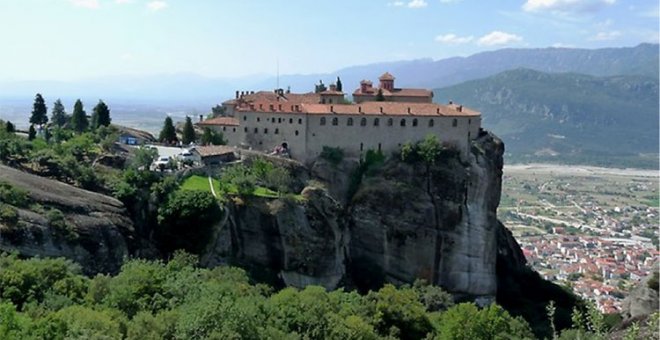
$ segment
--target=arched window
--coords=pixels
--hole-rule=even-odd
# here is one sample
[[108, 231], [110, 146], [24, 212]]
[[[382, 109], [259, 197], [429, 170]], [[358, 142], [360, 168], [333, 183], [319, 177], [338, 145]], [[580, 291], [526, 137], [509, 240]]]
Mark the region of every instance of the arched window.
[[233, 127], [232, 132], [236, 132], [236, 128], [234, 128]]
[[347, 126], [352, 126], [353, 124], [353, 118], [348, 118], [347, 122]]
[[244, 132], [247, 133], [248, 132], [248, 128], [246, 127], [244, 127]]
[[375, 118], [374, 121], [374, 126], [379, 126], [379, 118]]
[[400, 126], [405, 127], [406, 125], [406, 121], [405, 119], [401, 119], [400, 124]]
[[254, 129], [254, 133], [258, 133], [258, 128], [255, 127]]
[[337, 126], [338, 124], [338, 118], [336, 117], [335, 116], [332, 120], [332, 124], [333, 126]]
[[326, 119], [325, 117], [321, 117], [320, 121], [320, 125], [326, 125]]
[[390, 117], [387, 121], [387, 126], [393, 126], [393, 119], [391, 118]]
[[298, 124], [302, 124], [302, 120], [300, 117], [298, 120]]
[[299, 135], [299, 131], [297, 129], [295, 132], [296, 137], [297, 136]]
[[367, 119], [365, 118], [361, 118], [361, 120], [360, 125], [362, 126], [366, 126], [367, 124]]
[[226, 131], [226, 126], [223, 126], [223, 131]]
[[413, 128], [414, 127], [418, 126], [418, 119], [414, 118], [416, 119], [413, 119], [412, 124]]
[[264, 128], [264, 134], [268, 134], [268, 128]]
[[434, 125], [434, 119], [430, 119], [428, 123], [428, 125], [429, 127], [433, 127]]
[[279, 130], [277, 127], [274, 132], [274, 134], [279, 134]]
[[245, 122], [247, 120], [247, 116], [244, 115], [243, 118]]
[[453, 119], [452, 123], [452, 127], [457, 127], [457, 121], [458, 123], [457, 119]]
[[293, 124], [293, 120], [291, 117], [289, 120], [290, 125], [291, 124]]

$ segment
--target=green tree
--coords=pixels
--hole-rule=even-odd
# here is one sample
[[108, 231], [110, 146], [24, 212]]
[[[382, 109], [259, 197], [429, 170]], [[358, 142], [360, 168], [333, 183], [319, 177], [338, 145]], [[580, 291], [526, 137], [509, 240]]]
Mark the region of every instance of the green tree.
[[92, 117], [92, 124], [91, 122], [92, 129], [96, 129], [102, 126], [109, 126], [111, 122], [110, 111], [107, 105], [101, 100], [99, 100], [99, 103], [94, 107]]
[[131, 164], [134, 168], [138, 169], [140, 168], [145, 169], [149, 169], [149, 167], [158, 155], [157, 149], [148, 147], [142, 147], [135, 150], [133, 158]]
[[448, 310], [441, 315], [437, 326], [439, 335], [434, 339], [470, 340], [473, 339], [535, 339], [528, 324], [521, 318], [515, 318], [510, 315], [501, 307], [494, 304], [482, 309], [477, 308], [473, 303], [462, 303], [448, 309]]
[[225, 145], [228, 143], [227, 142], [224, 138], [223, 134], [214, 130], [210, 128], [206, 127], [202, 135], [201, 139], [201, 143], [204, 145]]
[[69, 118], [62, 103], [60, 99], [58, 99], [54, 102], [51, 117], [51, 122], [57, 126], [57, 127], [61, 127], [63, 126], [68, 122]]
[[385, 98], [383, 94], [382, 89], [379, 88], [375, 99], [380, 102], [385, 101]]
[[336, 86], [336, 90], [340, 92], [342, 92], [343, 86], [341, 81], [339, 77], [337, 77]]
[[211, 113], [212, 118], [223, 116], [227, 115], [226, 114], [226, 108], [220, 105], [215, 105], [217, 106], [212, 107], [212, 115]]
[[44, 99], [41, 94], [37, 93], [34, 102], [33, 107], [32, 114], [29, 121], [32, 124], [36, 124], [41, 125], [47, 123], [48, 119], [47, 114], [47, 108]]
[[177, 141], [176, 131], [172, 121], [171, 117], [167, 116], [164, 122], [164, 125], [159, 135], [159, 141], [161, 142], [168, 143], [172, 143]]
[[33, 124], [31, 124], [28, 131], [28, 140], [32, 141], [33, 140], [36, 138], [36, 129], [35, 129]]
[[188, 116], [186, 116], [185, 124], [184, 125], [182, 135], [182, 140], [183, 144], [189, 144], [196, 141], [195, 131], [192, 122], [191, 118]]
[[71, 126], [76, 132], [81, 133], [87, 129], [89, 125], [89, 122], [85, 110], [84, 112], [83, 104], [80, 99], [75, 102], [73, 112], [71, 118]]
[[5, 124], [5, 131], [8, 133], [14, 133], [15, 131], [15, 125], [9, 121], [8, 120]]

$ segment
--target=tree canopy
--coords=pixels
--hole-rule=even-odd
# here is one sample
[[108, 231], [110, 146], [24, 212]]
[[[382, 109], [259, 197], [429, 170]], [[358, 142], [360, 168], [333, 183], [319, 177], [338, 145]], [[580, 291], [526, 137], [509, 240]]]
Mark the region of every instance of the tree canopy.
[[69, 119], [69, 118], [66, 113], [64, 106], [59, 98], [53, 103], [53, 108], [51, 114], [51, 122], [57, 126], [57, 127], [61, 127], [65, 125]]
[[71, 118], [71, 126], [76, 132], [81, 133], [85, 131], [89, 126], [89, 122], [85, 111], [83, 107], [83, 104], [80, 99], [75, 102], [73, 112]]
[[192, 122], [191, 118], [187, 115], [186, 118], [182, 133], [182, 140], [183, 144], [189, 144], [196, 141], [196, 137], [194, 128]]
[[176, 135], [176, 131], [172, 120], [169, 116], [165, 118], [164, 125], [159, 135], [159, 140], [160, 142], [171, 143], [175, 142], [178, 140]]
[[202, 135], [201, 139], [201, 143], [204, 145], [225, 145], [228, 143], [227, 142], [224, 138], [223, 134], [214, 130], [210, 128], [206, 127]]
[[110, 113], [108, 106], [101, 100], [99, 100], [99, 103], [94, 107], [92, 116], [92, 120], [91, 124], [93, 129], [96, 129], [102, 126], [109, 126], [111, 122]]
[[47, 108], [44, 99], [41, 94], [37, 93], [34, 101], [32, 113], [29, 122], [32, 124], [36, 124], [41, 125], [47, 123], [48, 119], [47, 114]]

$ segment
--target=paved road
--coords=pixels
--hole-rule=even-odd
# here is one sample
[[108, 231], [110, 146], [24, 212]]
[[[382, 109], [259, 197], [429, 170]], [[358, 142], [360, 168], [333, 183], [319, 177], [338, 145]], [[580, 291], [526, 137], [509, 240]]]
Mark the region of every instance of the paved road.
[[161, 146], [151, 145], [147, 145], [147, 147], [152, 147], [157, 149], [158, 151], [159, 157], [167, 157], [176, 158], [177, 155], [187, 150], [187, 148], [171, 147]]

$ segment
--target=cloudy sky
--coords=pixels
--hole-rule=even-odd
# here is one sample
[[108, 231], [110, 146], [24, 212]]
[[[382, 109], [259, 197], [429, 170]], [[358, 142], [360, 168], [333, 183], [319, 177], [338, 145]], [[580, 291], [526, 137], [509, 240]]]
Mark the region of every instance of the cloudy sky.
[[631, 46], [644, 42], [658, 42], [658, 0], [353, 0], [318, 1], [312, 0], [0, 0], [0, 80], [39, 80], [50, 79], [69, 80], [110, 75], [128, 75], [194, 73], [211, 77], [229, 77], [276, 72], [278, 63], [282, 74], [327, 72], [353, 65], [405, 59], [428, 58], [438, 59], [509, 47], [574, 47], [589, 48]]

